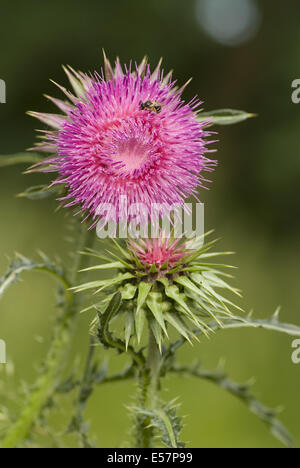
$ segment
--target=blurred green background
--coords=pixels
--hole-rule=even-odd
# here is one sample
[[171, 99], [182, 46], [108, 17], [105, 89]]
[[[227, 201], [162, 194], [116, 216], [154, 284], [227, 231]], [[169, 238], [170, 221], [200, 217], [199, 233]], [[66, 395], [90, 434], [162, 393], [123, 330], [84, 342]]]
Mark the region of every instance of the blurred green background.
[[[234, 261], [238, 267], [236, 283], [244, 291], [243, 308], [254, 310], [257, 317], [270, 316], [278, 305], [282, 306], [282, 320], [300, 325], [299, 296], [299, 253], [300, 107], [291, 103], [291, 81], [300, 76], [300, 55], [299, 0], [289, 0], [285, 6], [278, 0], [153, 0], [146, 2], [135, 0], [43, 1], [1, 1], [1, 50], [0, 77], [7, 83], [7, 103], [0, 106], [1, 154], [19, 152], [33, 144], [37, 123], [25, 115], [26, 110], [54, 111], [53, 106], [42, 97], [42, 93], [60, 95], [49, 79], [68, 85], [60, 64], [69, 64], [84, 71], [99, 69], [102, 64], [101, 47], [105, 48], [110, 58], [119, 55], [123, 64], [131, 59], [140, 60], [146, 53], [154, 66], [162, 55], [166, 71], [173, 68], [180, 84], [192, 76], [193, 80], [185, 93], [186, 100], [197, 94], [205, 102], [205, 110], [230, 107], [258, 113], [257, 118], [236, 126], [218, 128], [217, 157], [220, 163], [212, 178], [211, 190], [200, 195], [206, 206], [206, 230], [213, 228], [221, 238], [220, 248], [237, 251]], [[299, 399], [300, 367], [291, 363], [291, 338], [257, 330], [220, 332], [208, 341], [181, 350], [181, 362], [190, 362], [197, 356], [206, 368], [216, 368], [221, 357], [225, 359], [225, 369], [234, 380], [243, 381], [256, 376], [255, 391], [262, 401], [271, 406], [283, 405], [282, 419], [300, 444], [300, 404]], [[220, 389], [202, 381], [172, 377], [164, 383], [169, 396], [180, 396], [182, 414], [186, 415], [183, 438], [193, 447], [281, 447], [264, 426], [237, 401]], [[23, 167], [17, 167], [0, 171], [1, 228], [0, 233], [0, 271], [5, 273], [9, 257], [17, 251], [34, 258], [38, 249], [67, 259], [69, 246], [65, 241], [65, 211], [55, 212], [56, 200], [33, 202], [15, 197], [27, 187], [48, 181], [47, 176], [22, 176]], [[14, 387], [21, 387], [23, 381], [33, 382], [37, 366], [47, 354], [55, 312], [55, 283], [43, 276], [29, 273], [21, 284], [12, 287], [0, 304], [0, 338], [6, 339], [9, 358], [15, 366]], [[130, 383], [99, 388], [88, 405], [87, 418], [91, 420], [91, 430], [100, 447], [118, 447], [124, 442], [129, 424], [125, 404], [130, 404], [135, 388]], [[82, 357], [86, 354], [90, 316], [83, 314], [74, 353]], [[55, 413], [53, 424], [61, 432], [71, 415], [71, 404], [64, 403]], [[124, 359], [99, 349], [115, 370], [123, 366]], [[70, 439], [66, 444], [76, 444]]]

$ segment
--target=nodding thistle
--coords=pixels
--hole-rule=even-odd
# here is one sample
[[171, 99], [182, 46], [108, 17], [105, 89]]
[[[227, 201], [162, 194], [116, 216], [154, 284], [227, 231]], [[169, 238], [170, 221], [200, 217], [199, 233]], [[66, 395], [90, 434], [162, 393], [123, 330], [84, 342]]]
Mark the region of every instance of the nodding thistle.
[[[198, 364], [186, 365], [179, 363], [177, 352], [181, 346], [221, 328], [262, 328], [300, 337], [300, 327], [280, 322], [277, 311], [270, 319], [256, 320], [250, 316], [240, 316], [234, 310], [241, 309], [230, 300], [230, 294], [240, 295], [240, 291], [228, 284], [227, 264], [210, 263], [212, 258], [232, 252], [211, 252], [214, 242], [204, 243], [204, 237], [180, 238], [165, 235], [158, 227], [170, 220], [174, 231], [189, 233], [176, 210], [183, 207], [193, 221], [191, 210], [183, 204], [188, 197], [198, 198], [198, 190], [207, 180], [204, 172], [213, 170], [217, 163], [206, 158], [212, 132], [206, 131], [210, 125], [238, 123], [254, 115], [230, 109], [199, 114], [200, 102], [196, 97], [189, 102], [183, 100], [182, 93], [186, 85], [178, 89], [171, 73], [165, 76], [160, 62], [153, 72], [144, 58], [141, 64], [122, 68], [118, 59], [113, 68], [104, 53], [104, 71], [88, 75], [66, 67], [65, 71], [73, 89], [72, 93], [60, 86], [68, 101], [48, 97], [60, 110], [62, 114], [29, 113], [51, 128], [42, 131], [41, 141], [34, 150], [50, 154], [46, 160], [39, 155], [18, 154], [0, 157], [2, 166], [26, 162], [39, 162], [27, 171], [56, 173], [49, 188], [43, 185], [29, 188], [21, 195], [31, 199], [44, 198], [53, 192], [61, 194], [59, 199], [65, 207], [75, 207], [79, 217], [67, 217], [75, 239], [71, 250], [73, 261], [69, 269], [41, 254], [38, 262], [18, 254], [0, 281], [0, 296], [27, 271], [46, 272], [58, 281], [56, 319], [50, 349], [31, 391], [20, 394], [20, 405], [12, 393], [14, 410], [20, 406], [18, 419], [1, 405], [0, 414], [0, 448], [36, 447], [43, 438], [57, 446], [64, 445], [67, 438], [59, 440], [60, 427], [54, 429], [54, 419], [48, 413], [61, 394], [69, 393], [74, 404], [67, 430], [68, 434], [74, 433], [80, 447], [91, 448], [96, 446], [89, 436], [85, 415], [88, 400], [99, 385], [136, 379], [137, 389], [135, 404], [131, 406], [133, 446], [137, 448], [167, 447], [177, 452], [186, 445], [180, 439], [182, 423], [174, 400], [164, 404], [159, 393], [162, 388], [162, 378], [170, 374], [185, 375], [208, 380], [235, 396], [268, 426], [272, 434], [288, 447], [294, 447], [293, 439], [277, 419], [277, 413], [259, 402], [251, 392], [249, 386], [231, 382], [221, 368], [216, 371], [202, 370]], [[82, 301], [75, 297], [74, 292], [84, 292], [86, 299], [96, 298], [89, 308], [97, 311], [91, 326], [91, 337], [84, 364], [74, 359], [73, 346]], [[105, 223], [120, 227], [120, 238], [125, 239], [123, 221], [130, 221], [135, 218], [129, 229], [131, 238], [126, 241], [111, 240], [115, 247], [104, 255], [93, 250], [96, 234]], [[126, 367], [116, 373], [105, 362], [99, 363], [103, 349], [126, 354]], [[141, 232], [143, 227], [160, 231], [157, 239], [133, 239], [135, 230]], [[0, 79], [0, 103], [5, 101], [5, 83]], [[5, 361], [5, 342], [0, 340], [0, 363]], [[95, 281], [88, 282], [81, 272], [97, 274]], [[92, 256], [101, 259], [101, 265], [90, 266]], [[73, 369], [70, 376], [61, 382], [65, 368]], [[105, 270], [114, 272], [104, 280], [102, 274]], [[9, 400], [6, 385], [2, 400]], [[83, 223], [87, 218], [91, 221], [90, 230]], [[142, 210], [126, 210], [143, 205]], [[177, 219], [182, 229], [175, 229]]]

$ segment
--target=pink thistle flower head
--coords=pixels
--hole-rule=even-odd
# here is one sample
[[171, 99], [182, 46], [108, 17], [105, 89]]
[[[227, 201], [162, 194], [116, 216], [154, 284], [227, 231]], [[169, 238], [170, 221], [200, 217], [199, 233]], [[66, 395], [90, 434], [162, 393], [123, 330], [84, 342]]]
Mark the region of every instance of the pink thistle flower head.
[[234, 317], [232, 309], [242, 310], [226, 297], [223, 292], [240, 296], [240, 292], [224, 280], [224, 272], [220, 269], [226, 266], [210, 262], [210, 258], [224, 254], [219, 252], [209, 252], [215, 242], [204, 243], [204, 237], [174, 239], [159, 231], [157, 239], [146, 239], [130, 240], [125, 243], [113, 239], [114, 249], [104, 256], [97, 251], [87, 251], [94, 257], [100, 257], [105, 263], [88, 268], [92, 271], [115, 270], [114, 274], [103, 281], [102, 273], [97, 281], [89, 281], [74, 288], [76, 292], [94, 291], [98, 298], [91, 308], [97, 308], [97, 315], [90, 330], [98, 335], [111, 313], [125, 316], [124, 336], [127, 348], [130, 341], [136, 338], [139, 343], [145, 330], [150, 326], [160, 350], [164, 340], [169, 338], [168, 332], [169, 328], [174, 328], [186, 339], [190, 341], [198, 334], [208, 335], [216, 326], [221, 328], [223, 321]]
[[173, 239], [166, 237], [165, 239], [162, 235], [158, 238], [148, 239], [140, 239], [136, 241], [130, 240], [128, 244], [131, 251], [138, 259], [142, 266], [146, 271], [155, 267], [156, 270], [166, 274], [175, 267], [183, 263], [184, 259], [190, 255], [191, 251], [187, 250], [185, 243], [182, 242], [181, 238]]
[[[128, 205], [143, 204], [149, 214], [154, 203], [162, 206], [183, 205], [185, 197], [197, 196], [197, 190], [205, 181], [203, 172], [212, 170], [216, 162], [205, 157], [208, 133], [205, 129], [209, 122], [197, 118], [197, 109], [201, 103], [196, 97], [187, 103], [181, 98], [184, 87], [177, 89], [170, 73], [165, 76], [160, 62], [152, 74], [145, 58], [140, 65], [122, 68], [117, 58], [114, 69], [104, 54], [105, 67], [101, 74], [96, 73], [90, 76], [74, 70], [70, 67], [64, 69], [73, 88], [73, 93], [58, 85], [61, 90], [68, 97], [68, 102], [48, 97], [63, 114], [46, 114], [34, 112], [29, 113], [50, 127], [50, 130], [43, 131], [42, 142], [37, 144], [34, 149], [52, 154], [33, 170], [58, 173], [52, 185], [63, 184], [67, 193], [60, 199], [65, 206], [78, 206], [80, 211], [93, 219], [93, 225], [101, 219], [121, 218], [120, 198], [126, 197]], [[159, 210], [161, 216], [166, 214], [163, 208]]]

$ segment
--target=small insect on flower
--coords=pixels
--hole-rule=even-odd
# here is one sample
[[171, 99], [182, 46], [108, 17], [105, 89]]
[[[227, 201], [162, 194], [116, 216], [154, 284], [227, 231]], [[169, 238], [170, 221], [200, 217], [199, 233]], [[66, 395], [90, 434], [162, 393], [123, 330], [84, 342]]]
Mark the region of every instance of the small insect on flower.
[[140, 110], [145, 110], [152, 111], [158, 114], [159, 113], [160, 113], [162, 109], [162, 105], [156, 101], [153, 102], [149, 100], [140, 103]]
[[[160, 206], [159, 217], [167, 216], [172, 205], [183, 206], [185, 199], [192, 196], [198, 199], [198, 189], [206, 184], [208, 178], [202, 173], [214, 170], [216, 162], [206, 158], [211, 132], [206, 129], [211, 122], [199, 118], [198, 114], [201, 103], [196, 96], [188, 102], [181, 98], [186, 85], [178, 88], [170, 73], [165, 74], [160, 62], [153, 72], [145, 59], [139, 64], [122, 67], [117, 58], [114, 68], [104, 55], [104, 71], [90, 75], [76, 71], [70, 67], [64, 68], [73, 89], [73, 93], [58, 85], [59, 89], [67, 96], [67, 101], [46, 96], [60, 109], [61, 113], [49, 114], [34, 112], [28, 113], [50, 127], [42, 130], [42, 140], [32, 149], [51, 154], [43, 161], [30, 170], [58, 173], [51, 185], [60, 185], [65, 191], [64, 196], [59, 199], [65, 207], [74, 207], [96, 226], [99, 221], [119, 221], [123, 219], [122, 200], [126, 198], [128, 207], [138, 204], [145, 206], [146, 223], [150, 220], [153, 206]], [[105, 215], [104, 206], [110, 206]]]

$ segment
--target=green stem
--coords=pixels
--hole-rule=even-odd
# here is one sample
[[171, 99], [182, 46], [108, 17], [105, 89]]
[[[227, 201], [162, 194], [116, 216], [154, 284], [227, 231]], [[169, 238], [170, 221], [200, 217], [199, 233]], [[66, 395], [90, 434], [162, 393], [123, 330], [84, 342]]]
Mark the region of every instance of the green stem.
[[135, 371], [135, 366], [131, 366], [127, 368], [121, 373], [119, 373], [108, 376], [104, 376], [101, 380], [97, 381], [97, 385], [105, 384], [109, 383], [122, 382], [133, 379], [135, 376], [136, 372]]
[[[0, 448], [15, 448], [24, 442], [30, 433], [31, 429], [35, 422], [39, 417], [44, 407], [56, 388], [58, 382], [67, 360], [68, 354], [77, 326], [79, 317], [78, 310], [78, 301], [73, 296], [73, 300], [65, 303], [63, 313], [59, 319], [54, 333], [54, 337], [46, 361], [46, 368], [43, 373], [37, 380], [29, 397], [18, 419], [10, 428], [3, 439], [0, 443]], [[82, 269], [86, 267], [86, 257], [76, 252], [71, 272], [71, 284], [74, 285], [78, 277], [78, 270]], [[85, 232], [86, 228], [80, 228], [80, 249], [91, 246], [94, 239], [94, 232]]]
[[151, 328], [149, 326], [149, 340], [148, 345], [147, 366], [148, 370], [149, 368], [150, 378], [150, 390], [149, 395], [151, 400], [150, 401], [151, 408], [154, 409], [157, 405], [158, 394], [159, 384], [159, 380], [161, 364], [161, 355], [158, 346]]
[[94, 364], [93, 362], [95, 351], [95, 342], [94, 337], [90, 337], [90, 343], [88, 353], [84, 369], [84, 372], [80, 387], [78, 399], [75, 403], [75, 407], [77, 408], [75, 417], [78, 430], [79, 439], [79, 443], [82, 448], [94, 448], [88, 437], [88, 430], [84, 423], [84, 413], [88, 399], [92, 395], [93, 391], [93, 368]]
[[[147, 360], [146, 365], [146, 369], [142, 368], [139, 373], [140, 395], [139, 403], [141, 407], [145, 408], [149, 402], [150, 409], [154, 410], [157, 406], [159, 383], [161, 364], [161, 357], [158, 346], [150, 326], [149, 327], [149, 336]], [[153, 444], [153, 439], [154, 433], [153, 429], [150, 425], [150, 418], [138, 414], [136, 421], [136, 443], [135, 448], [152, 448]]]

